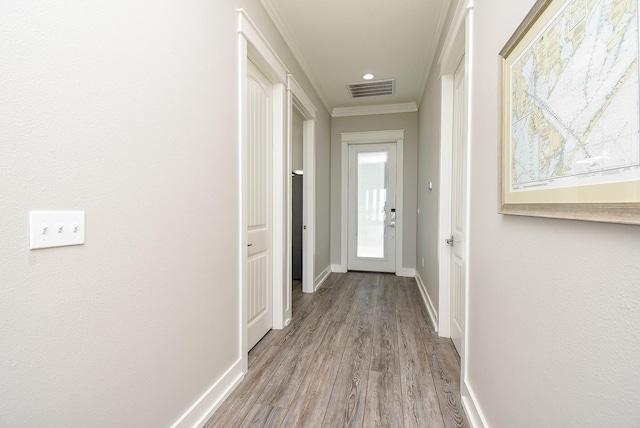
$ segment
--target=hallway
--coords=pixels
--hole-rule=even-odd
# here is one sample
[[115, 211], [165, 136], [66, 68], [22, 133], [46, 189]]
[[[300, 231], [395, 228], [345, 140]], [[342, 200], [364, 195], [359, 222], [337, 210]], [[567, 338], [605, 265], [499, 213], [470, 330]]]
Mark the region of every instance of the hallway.
[[244, 380], [204, 427], [320, 427], [364, 426], [369, 427], [467, 427], [468, 423], [460, 402], [459, 359], [449, 339], [439, 338], [430, 323], [415, 280], [384, 274], [350, 272], [346, 274], [333, 274], [315, 294], [303, 294], [299, 285], [295, 286], [293, 298], [294, 318], [284, 330], [272, 330], [249, 352], [249, 369]]

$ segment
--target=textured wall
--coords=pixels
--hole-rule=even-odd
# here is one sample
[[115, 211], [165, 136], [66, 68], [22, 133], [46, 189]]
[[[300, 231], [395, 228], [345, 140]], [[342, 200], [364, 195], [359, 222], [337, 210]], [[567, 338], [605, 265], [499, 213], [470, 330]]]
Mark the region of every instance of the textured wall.
[[[236, 12], [233, 2], [186, 1], [32, 2], [4, 0], [0, 17], [0, 92], [0, 200], [0, 426], [171, 426], [240, 356], [237, 330], [238, 308], [237, 133], [237, 110], [236, 59], [237, 55]], [[86, 246], [28, 251], [28, 211], [49, 209], [86, 211]]]
[[341, 133], [348, 132], [391, 130], [406, 129], [403, 146], [404, 156], [404, 195], [403, 218], [404, 222], [403, 245], [403, 268], [415, 269], [416, 251], [416, 215], [417, 207], [416, 203], [418, 132], [418, 113], [401, 113], [393, 114], [346, 117], [337, 117], [332, 119], [331, 134], [332, 147], [331, 153], [331, 259], [333, 264], [341, 264], [341, 258]]
[[499, 87], [498, 53], [533, 5], [533, 0], [475, 2], [475, 11], [471, 140], [470, 232], [468, 381], [477, 395], [479, 403], [491, 427], [515, 427], [568, 426], [591, 427], [614, 426], [627, 427], [640, 426], [640, 406], [636, 403], [640, 390], [640, 286], [640, 227], [597, 223], [498, 215], [497, 147], [499, 139], [498, 93]]

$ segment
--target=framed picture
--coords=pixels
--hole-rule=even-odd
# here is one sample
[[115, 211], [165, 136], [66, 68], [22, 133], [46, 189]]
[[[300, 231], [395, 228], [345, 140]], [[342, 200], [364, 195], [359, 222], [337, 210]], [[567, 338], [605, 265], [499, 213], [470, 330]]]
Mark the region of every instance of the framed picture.
[[500, 213], [633, 224], [640, 224], [640, 92], [638, 58], [639, 43], [638, 22], [638, 0], [539, 0], [500, 53], [501, 69], [501, 102], [500, 183]]

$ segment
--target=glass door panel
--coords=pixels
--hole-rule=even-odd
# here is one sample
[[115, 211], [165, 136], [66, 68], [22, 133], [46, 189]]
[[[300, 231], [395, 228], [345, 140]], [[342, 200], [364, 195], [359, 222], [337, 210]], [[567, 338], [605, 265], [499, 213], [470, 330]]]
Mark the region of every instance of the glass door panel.
[[381, 259], [385, 257], [385, 213], [387, 196], [388, 164], [389, 155], [387, 150], [374, 152], [358, 152], [357, 158], [357, 258], [374, 258]]

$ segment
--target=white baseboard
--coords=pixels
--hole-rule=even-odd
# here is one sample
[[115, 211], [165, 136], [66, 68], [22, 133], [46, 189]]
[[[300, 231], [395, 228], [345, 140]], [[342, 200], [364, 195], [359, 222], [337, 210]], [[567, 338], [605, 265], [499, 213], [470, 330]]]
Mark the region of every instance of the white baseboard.
[[438, 319], [438, 311], [437, 311], [422, 279], [418, 272], [416, 272], [416, 279], [419, 289], [435, 330], [437, 333], [438, 331], [439, 324]]
[[467, 379], [464, 379], [461, 388], [461, 400], [465, 411], [471, 424], [472, 428], [490, 428], [479, 405], [476, 396]]
[[401, 269], [397, 269], [396, 274], [397, 276], [414, 278], [416, 274], [416, 270], [415, 269], [407, 268], [399, 268]]
[[331, 271], [337, 273], [347, 273], [347, 267], [340, 264], [332, 264], [331, 267]]
[[191, 428], [203, 426], [208, 420], [243, 379], [245, 374], [242, 371], [242, 359], [240, 359], [219, 379], [215, 382], [203, 396], [198, 399], [171, 428]]
[[327, 266], [321, 273], [321, 274], [316, 277], [314, 283], [314, 291], [318, 289], [326, 280], [332, 271], [331, 266]]

